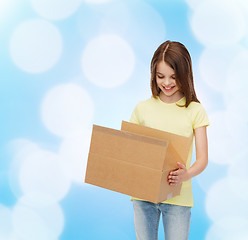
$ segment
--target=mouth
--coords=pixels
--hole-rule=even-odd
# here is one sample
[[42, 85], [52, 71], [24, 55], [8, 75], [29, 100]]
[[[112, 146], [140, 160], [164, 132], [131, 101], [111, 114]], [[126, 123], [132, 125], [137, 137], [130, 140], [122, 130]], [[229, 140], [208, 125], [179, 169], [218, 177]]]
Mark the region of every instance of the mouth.
[[166, 87], [162, 86], [165, 91], [168, 92], [173, 90], [175, 86], [170, 87]]

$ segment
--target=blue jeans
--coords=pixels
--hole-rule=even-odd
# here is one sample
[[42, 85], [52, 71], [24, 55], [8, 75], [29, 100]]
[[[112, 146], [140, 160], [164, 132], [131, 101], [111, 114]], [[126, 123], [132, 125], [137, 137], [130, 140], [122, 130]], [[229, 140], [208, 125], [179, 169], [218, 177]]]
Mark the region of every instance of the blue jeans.
[[158, 240], [158, 230], [161, 211], [162, 213], [163, 222], [165, 237], [166, 240], [187, 240], [189, 235], [190, 224], [191, 214], [191, 207], [180, 206], [162, 203], [155, 204], [151, 202], [138, 200], [133, 200], [134, 214], [134, 220], [136, 236], [136, 240]]

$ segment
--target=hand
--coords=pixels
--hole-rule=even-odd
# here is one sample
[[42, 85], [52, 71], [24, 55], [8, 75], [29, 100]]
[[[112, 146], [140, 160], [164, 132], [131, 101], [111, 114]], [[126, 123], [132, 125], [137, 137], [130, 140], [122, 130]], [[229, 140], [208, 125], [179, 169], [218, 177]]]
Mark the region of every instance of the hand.
[[180, 184], [184, 181], [188, 180], [188, 172], [185, 166], [186, 165], [184, 165], [179, 162], [177, 162], [177, 164], [179, 168], [175, 170], [170, 172], [168, 176], [168, 179], [169, 185], [175, 185]]

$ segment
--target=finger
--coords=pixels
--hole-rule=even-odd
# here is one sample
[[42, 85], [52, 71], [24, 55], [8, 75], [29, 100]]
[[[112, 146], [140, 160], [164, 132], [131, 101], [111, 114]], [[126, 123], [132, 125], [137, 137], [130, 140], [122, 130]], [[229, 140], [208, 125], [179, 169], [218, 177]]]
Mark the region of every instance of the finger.
[[178, 180], [178, 176], [169, 176], [169, 179], [174, 181]]
[[176, 171], [172, 171], [170, 172], [170, 176], [177, 176], [179, 172], [178, 171], [177, 169]]
[[182, 169], [186, 169], [186, 166], [183, 164], [179, 162], [177, 162], [178, 167]]
[[172, 183], [178, 183], [178, 178], [176, 177], [174, 177], [167, 180], [169, 181], [167, 182]]

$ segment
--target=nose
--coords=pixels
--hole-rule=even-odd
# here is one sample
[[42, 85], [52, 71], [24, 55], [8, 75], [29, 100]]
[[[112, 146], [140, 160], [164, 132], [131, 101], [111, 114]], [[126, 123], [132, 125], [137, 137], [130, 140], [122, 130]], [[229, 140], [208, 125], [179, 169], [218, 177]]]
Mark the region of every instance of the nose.
[[163, 84], [166, 86], [170, 85], [171, 82], [169, 78], [164, 78]]

